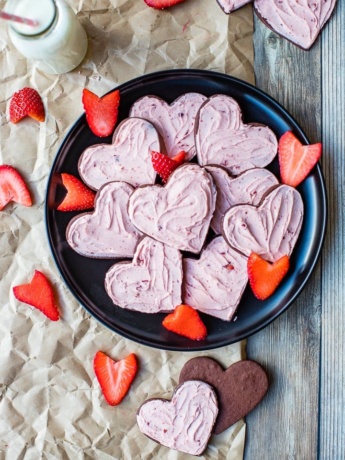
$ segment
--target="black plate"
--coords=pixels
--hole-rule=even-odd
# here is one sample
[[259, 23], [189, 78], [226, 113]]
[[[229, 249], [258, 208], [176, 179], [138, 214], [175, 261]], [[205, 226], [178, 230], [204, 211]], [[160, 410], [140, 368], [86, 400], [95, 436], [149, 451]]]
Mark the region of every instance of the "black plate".
[[[115, 261], [86, 258], [71, 250], [66, 241], [65, 232], [68, 223], [75, 213], [65, 213], [54, 210], [64, 196], [59, 174], [64, 171], [78, 176], [77, 162], [84, 149], [93, 144], [101, 142], [99, 138], [92, 134], [83, 115], [78, 120], [67, 135], [60, 148], [52, 168], [47, 188], [46, 207], [46, 221], [48, 236], [54, 258], [61, 273], [70, 290], [89, 313], [112, 330], [126, 337], [143, 344], [158, 348], [182, 351], [211, 349], [233, 343], [249, 336], [263, 328], [285, 311], [302, 290], [311, 274], [320, 253], [324, 237], [327, 216], [325, 188], [320, 166], [315, 167], [313, 172], [299, 187], [305, 206], [305, 214], [302, 229], [296, 246], [291, 257], [291, 267], [289, 273], [273, 296], [265, 301], [256, 300], [248, 286], [242, 298], [234, 321], [226, 322], [201, 313], [208, 330], [207, 339], [200, 342], [187, 339], [169, 332], [163, 328], [161, 324], [165, 314], [144, 314], [125, 310], [113, 305], [104, 288], [105, 273]], [[258, 122], [268, 125], [278, 137], [288, 130], [292, 130], [302, 142], [308, 143], [306, 136], [293, 118], [274, 100], [263, 92], [244, 82], [226, 75], [208, 71], [194, 70], [171, 70], [145, 75], [119, 86], [121, 97], [119, 120], [126, 118], [130, 107], [138, 98], [148, 94], [160, 96], [169, 103], [185, 92], [199, 92], [207, 96], [219, 93], [226, 94], [235, 98], [241, 106], [245, 122]], [[279, 177], [278, 161], [274, 161], [268, 168]], [[103, 141], [111, 142], [111, 136]]]

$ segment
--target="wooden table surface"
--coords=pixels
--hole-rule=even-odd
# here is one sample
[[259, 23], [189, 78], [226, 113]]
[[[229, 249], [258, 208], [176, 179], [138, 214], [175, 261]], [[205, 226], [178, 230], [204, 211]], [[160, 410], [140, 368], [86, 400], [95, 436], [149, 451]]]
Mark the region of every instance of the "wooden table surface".
[[345, 460], [345, 200], [345, 1], [338, 1], [333, 16], [310, 51], [303, 51], [273, 33], [255, 18], [255, 63], [256, 85], [276, 99], [292, 114], [305, 131], [311, 142], [323, 141], [323, 157], [321, 162], [328, 195], [328, 221], [326, 238], [321, 257], [315, 270], [304, 291], [289, 309], [272, 324], [248, 340], [247, 351], [249, 358], [257, 360], [268, 368], [272, 387], [259, 409], [247, 417], [247, 437], [244, 460], [314, 460]]

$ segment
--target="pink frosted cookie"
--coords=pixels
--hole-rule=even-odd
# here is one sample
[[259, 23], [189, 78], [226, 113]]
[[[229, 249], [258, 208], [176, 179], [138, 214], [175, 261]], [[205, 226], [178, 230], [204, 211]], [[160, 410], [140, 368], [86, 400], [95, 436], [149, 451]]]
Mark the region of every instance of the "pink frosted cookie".
[[273, 262], [285, 255], [290, 255], [297, 241], [303, 220], [303, 212], [304, 208], [302, 199], [298, 191], [294, 188], [285, 185], [281, 185], [268, 194], [259, 207], [248, 205], [239, 205], [232, 208], [225, 214], [223, 222], [223, 234], [229, 245], [247, 256], [254, 252], [260, 255], [268, 261]]
[[186, 152], [186, 162], [195, 156], [195, 152], [194, 129], [196, 116], [201, 105], [207, 98], [199, 93], [186, 93], [178, 98], [169, 105], [161, 98], [154, 96], [146, 96], [136, 101], [131, 108], [130, 113], [130, 117], [138, 117], [146, 119], [154, 125], [164, 140], [167, 155], [172, 158], [182, 150]]
[[196, 146], [198, 160], [200, 165], [217, 165], [222, 166], [228, 170], [232, 175], [237, 175], [249, 169], [266, 166], [276, 157], [278, 143], [275, 135], [271, 129], [263, 125], [245, 124], [242, 121], [242, 115], [241, 110], [237, 102], [232, 98], [228, 96], [220, 94], [211, 97], [204, 103], [200, 109], [196, 125]]
[[247, 171], [236, 177], [231, 177], [226, 170], [218, 166], [207, 166], [206, 169], [211, 174], [217, 189], [217, 195], [216, 208], [210, 225], [216, 234], [221, 234], [223, 217], [226, 211], [233, 206], [240, 204], [246, 204], [259, 205], [264, 195], [279, 184], [278, 179], [270, 172], [266, 169], [256, 168]]
[[306, 0], [302, 1], [290, 0], [255, 0], [253, 5], [258, 16], [263, 22], [267, 26], [272, 30], [301, 48], [307, 50], [312, 46], [327, 21], [330, 17], [336, 4], [336, 0]]
[[140, 407], [137, 413], [137, 423], [140, 431], [153, 440], [167, 447], [192, 455], [201, 455], [206, 448], [218, 413], [218, 405], [216, 396], [212, 387], [206, 383], [196, 380], [184, 382], [176, 388], [171, 401], [164, 399], [150, 399], [144, 402]]
[[251, 0], [217, 0], [218, 3], [222, 9], [226, 14], [228, 14], [234, 11], [251, 2], [253, 1]]
[[178, 249], [196, 253], [200, 252], [204, 243], [215, 208], [216, 198], [216, 190], [211, 175], [203, 168], [195, 164], [186, 164], [176, 169], [171, 175], [165, 187], [158, 185], [140, 187], [134, 191], [129, 201], [128, 213], [133, 224], [143, 233], [155, 239]]
[[173, 311], [175, 307], [181, 303], [182, 267], [182, 259], [179, 251], [150, 238], [146, 237], [139, 242], [132, 262], [120, 262], [112, 266], [106, 274], [105, 283], [105, 287], [106, 291], [114, 303], [122, 308], [146, 313], [169, 312]]
[[183, 302], [198, 310], [221, 319], [230, 321], [234, 314], [239, 303], [248, 280], [247, 271], [247, 258], [233, 249], [227, 244], [221, 235], [212, 241], [203, 251], [199, 260], [188, 258], [183, 259], [184, 282], [183, 287]]
[[88, 147], [83, 153], [80, 158], [78, 166], [80, 175], [84, 182], [90, 187], [97, 190], [106, 183], [116, 181], [123, 181], [135, 186], [154, 183], [156, 175], [152, 165], [151, 156], [151, 150], [160, 151], [159, 135], [153, 125], [144, 120], [136, 118], [128, 118], [120, 123], [114, 132], [112, 144], [99, 144]]
[[124, 182], [112, 182], [103, 186], [96, 195], [94, 212], [84, 213], [73, 218], [68, 225], [66, 232], [66, 240], [73, 250], [86, 257], [103, 258], [113, 258], [132, 257], [135, 251], [139, 239], [142, 235], [133, 225], [129, 219], [127, 209], [129, 198], [134, 189], [128, 184]]

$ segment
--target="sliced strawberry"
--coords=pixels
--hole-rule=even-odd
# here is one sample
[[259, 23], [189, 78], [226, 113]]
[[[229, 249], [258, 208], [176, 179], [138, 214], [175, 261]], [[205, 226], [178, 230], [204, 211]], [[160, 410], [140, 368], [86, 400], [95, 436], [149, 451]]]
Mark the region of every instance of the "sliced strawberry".
[[78, 211], [90, 209], [94, 207], [95, 196], [95, 192], [91, 190], [83, 183], [76, 177], [70, 174], [66, 173], [61, 174], [63, 185], [67, 188], [67, 193], [64, 199], [60, 204], [56, 210], [63, 211]]
[[12, 98], [10, 102], [9, 110], [10, 120], [12, 123], [16, 123], [28, 116], [42, 123], [45, 119], [45, 112], [42, 100], [38, 92], [32, 88], [26, 87], [13, 94]]
[[126, 395], [137, 372], [138, 367], [136, 357], [134, 354], [130, 354], [125, 358], [116, 362], [101, 351], [98, 351], [95, 356], [93, 365], [94, 367], [94, 371], [99, 383], [103, 394], [109, 405], [118, 405]]
[[53, 290], [49, 281], [43, 273], [35, 269], [34, 275], [30, 283], [13, 287], [14, 296], [20, 301], [28, 304], [38, 309], [53, 321], [57, 321], [60, 317], [57, 305], [55, 302], [54, 297]]
[[247, 267], [249, 282], [255, 297], [261, 300], [265, 300], [273, 294], [289, 270], [289, 257], [286, 255], [282, 257], [274, 263], [270, 263], [265, 260], [256, 253], [251, 253], [250, 257], [248, 258]]
[[120, 101], [120, 95], [119, 90], [114, 91], [100, 98], [89, 90], [85, 89], [83, 91], [82, 100], [86, 115], [87, 123], [94, 134], [100, 137], [105, 137], [111, 135], [117, 122], [118, 114], [118, 109]]
[[150, 7], [157, 9], [164, 9], [175, 5], [184, 1], [185, 0], [144, 0], [146, 4]]
[[180, 335], [184, 336], [193, 340], [201, 340], [205, 339], [207, 335], [207, 331], [206, 327], [202, 321], [197, 311], [188, 305], [183, 304], [178, 306], [177, 306], [174, 312], [166, 316], [162, 324], [168, 330]]
[[278, 154], [280, 169], [282, 183], [289, 185], [296, 188], [308, 175], [319, 160], [322, 152], [322, 144], [318, 143], [310, 145], [303, 145], [291, 131], [287, 131], [279, 140], [278, 149]]
[[9, 165], [0, 165], [0, 211], [11, 201], [13, 201], [28, 207], [32, 205], [31, 197], [28, 189], [22, 177], [16, 169]]
[[166, 183], [171, 173], [179, 166], [184, 162], [185, 158], [185, 152], [183, 151], [179, 152], [175, 157], [171, 158], [164, 154], [152, 150], [151, 155], [152, 164], [154, 169], [159, 175], [164, 183]]

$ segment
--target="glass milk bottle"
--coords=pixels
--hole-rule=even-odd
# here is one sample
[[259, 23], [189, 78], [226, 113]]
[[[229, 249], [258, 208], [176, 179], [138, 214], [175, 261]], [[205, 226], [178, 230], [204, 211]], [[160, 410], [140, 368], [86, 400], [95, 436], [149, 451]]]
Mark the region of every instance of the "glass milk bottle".
[[72, 70], [80, 64], [86, 54], [88, 41], [86, 33], [70, 6], [63, 0], [7, 0], [5, 11], [12, 14], [37, 21], [37, 26], [31, 26], [15, 22], [9, 23], [9, 35], [13, 44], [22, 55], [33, 61], [38, 68], [44, 72], [52, 74], [61, 74]]

